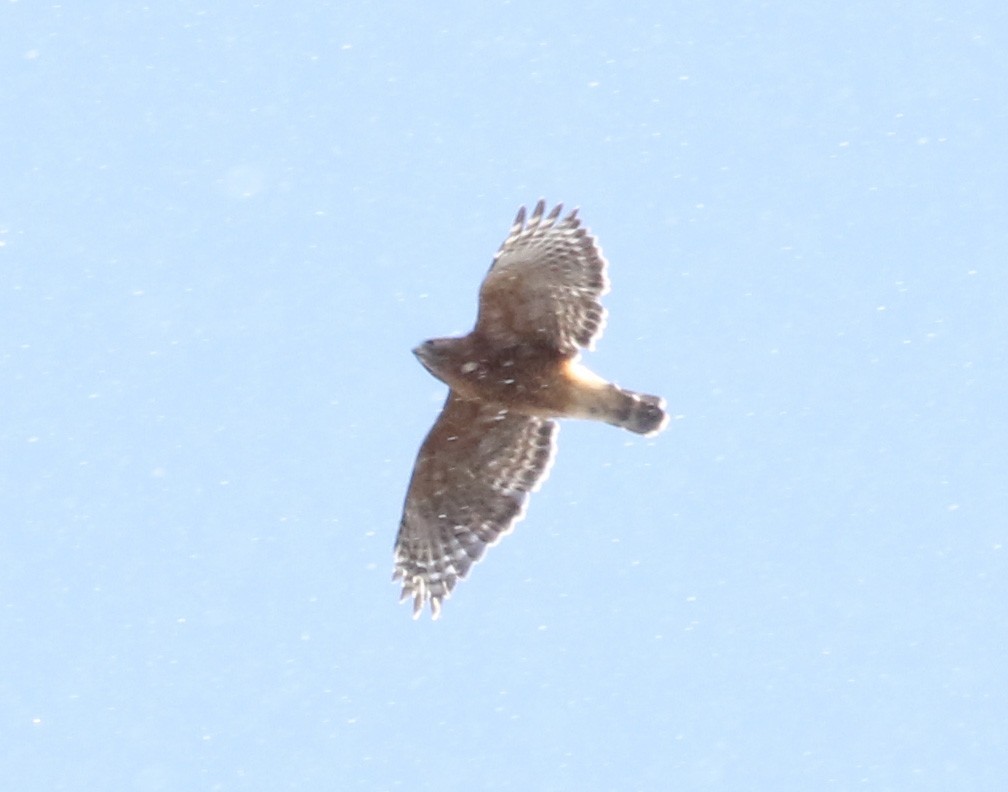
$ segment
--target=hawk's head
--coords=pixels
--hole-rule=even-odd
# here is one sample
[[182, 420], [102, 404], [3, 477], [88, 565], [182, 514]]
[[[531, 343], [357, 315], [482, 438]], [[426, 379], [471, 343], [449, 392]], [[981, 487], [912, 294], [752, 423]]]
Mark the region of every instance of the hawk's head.
[[457, 367], [461, 351], [462, 339], [456, 338], [438, 338], [425, 341], [414, 349], [413, 352], [421, 363], [431, 374], [445, 382], [451, 382], [453, 369]]

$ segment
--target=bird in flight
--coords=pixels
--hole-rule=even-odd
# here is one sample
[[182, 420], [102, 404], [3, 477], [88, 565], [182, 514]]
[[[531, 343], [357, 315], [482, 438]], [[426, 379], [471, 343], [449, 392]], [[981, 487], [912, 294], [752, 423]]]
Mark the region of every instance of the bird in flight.
[[476, 561], [523, 517], [529, 495], [545, 478], [553, 459], [559, 418], [578, 418], [605, 422], [642, 435], [657, 434], [667, 423], [663, 398], [625, 390], [597, 376], [579, 362], [579, 349], [591, 349], [602, 331], [607, 317], [599, 298], [608, 291], [607, 264], [595, 238], [581, 225], [576, 209], [561, 219], [562, 204], [545, 215], [545, 202], [540, 199], [529, 218], [521, 207], [481, 286], [476, 327], [464, 337], [431, 339], [412, 350], [426, 369], [450, 387], [446, 403], [420, 448], [409, 485], [394, 551], [394, 580], [402, 581], [402, 600], [412, 598], [414, 619], [429, 602], [433, 619], [439, 617], [442, 604]]

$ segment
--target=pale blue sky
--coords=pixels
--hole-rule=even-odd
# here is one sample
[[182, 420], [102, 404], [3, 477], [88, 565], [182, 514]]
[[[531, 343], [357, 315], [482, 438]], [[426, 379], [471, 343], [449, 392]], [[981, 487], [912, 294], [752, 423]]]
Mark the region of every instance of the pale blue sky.
[[[4, 95], [0, 143], [0, 765], [11, 790], [254, 790], [385, 789], [717, 790], [998, 789], [1008, 782], [1006, 655], [1008, 190], [1008, 14], [1000, 2], [483, 3], [21, 3], [0, 8]], [[586, 363], [627, 387], [665, 395], [675, 419], [663, 435], [646, 440], [602, 425], [563, 424], [556, 467], [523, 521], [460, 585], [439, 622], [412, 622], [391, 581], [392, 545], [415, 453], [445, 394], [408, 351], [422, 339], [469, 329], [479, 282], [519, 206], [541, 198], [578, 207], [610, 260], [609, 329]]]

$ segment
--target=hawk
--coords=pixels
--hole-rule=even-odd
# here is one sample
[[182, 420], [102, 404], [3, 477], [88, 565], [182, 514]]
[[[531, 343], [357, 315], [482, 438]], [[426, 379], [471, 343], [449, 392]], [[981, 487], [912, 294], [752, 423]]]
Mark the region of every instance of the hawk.
[[523, 517], [529, 495], [545, 478], [553, 459], [559, 418], [578, 418], [602, 421], [645, 436], [659, 432], [668, 421], [662, 398], [625, 390], [598, 377], [578, 362], [580, 348], [591, 348], [603, 330], [606, 314], [599, 297], [608, 291], [607, 264], [595, 239], [581, 224], [576, 209], [561, 219], [562, 204], [545, 216], [545, 202], [540, 199], [526, 223], [526, 209], [521, 207], [481, 286], [476, 326], [466, 337], [428, 339], [413, 351], [426, 370], [450, 387], [443, 409], [421, 446], [409, 484], [394, 551], [395, 567], [393, 579], [402, 581], [402, 601], [412, 597], [414, 619], [429, 602], [433, 619], [439, 617], [442, 603], [475, 562]]

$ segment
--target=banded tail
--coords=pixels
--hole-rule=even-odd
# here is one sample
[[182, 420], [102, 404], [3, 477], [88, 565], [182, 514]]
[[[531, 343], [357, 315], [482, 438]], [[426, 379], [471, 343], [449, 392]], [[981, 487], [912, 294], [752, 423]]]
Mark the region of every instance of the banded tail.
[[618, 394], [618, 403], [606, 419], [608, 423], [642, 435], [653, 435], [661, 431], [667, 424], [668, 416], [664, 409], [665, 401], [661, 397], [615, 388]]

